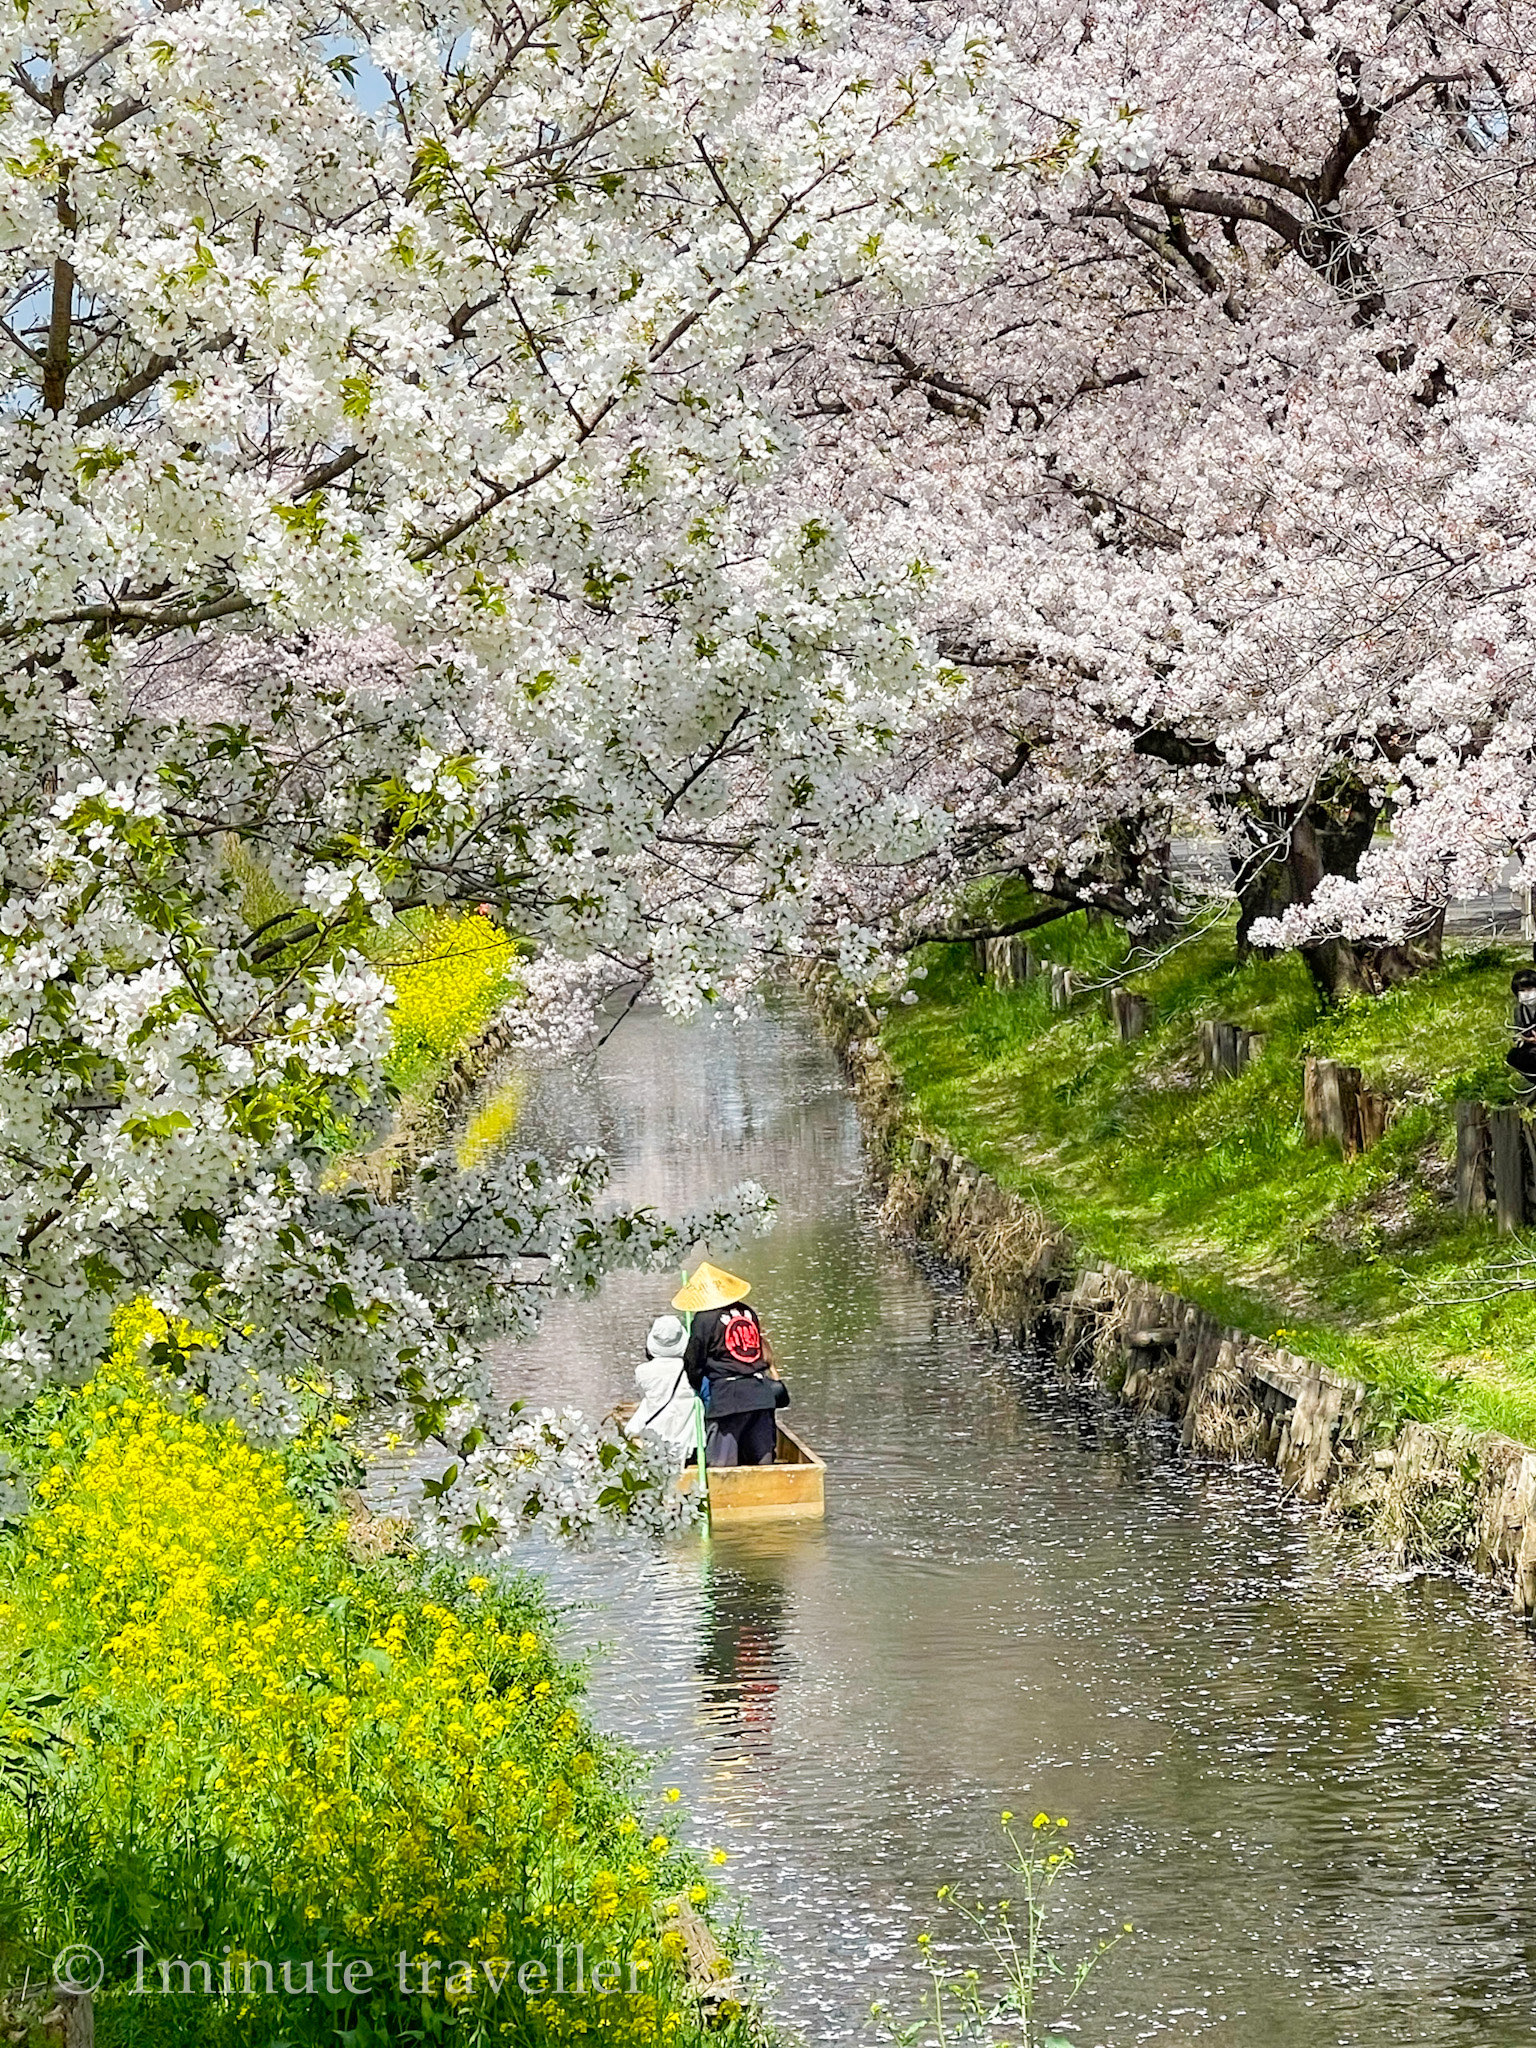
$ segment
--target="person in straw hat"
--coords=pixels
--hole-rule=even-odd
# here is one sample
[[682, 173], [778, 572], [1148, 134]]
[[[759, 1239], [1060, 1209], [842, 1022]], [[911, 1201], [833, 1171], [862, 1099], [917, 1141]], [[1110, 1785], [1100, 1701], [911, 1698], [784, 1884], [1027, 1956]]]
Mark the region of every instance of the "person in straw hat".
[[745, 1303], [750, 1283], [704, 1261], [673, 1299], [673, 1307], [691, 1313], [691, 1326], [683, 1363], [690, 1383], [705, 1399], [706, 1457], [709, 1466], [773, 1463], [777, 1437], [775, 1410], [788, 1400], [756, 1311]]

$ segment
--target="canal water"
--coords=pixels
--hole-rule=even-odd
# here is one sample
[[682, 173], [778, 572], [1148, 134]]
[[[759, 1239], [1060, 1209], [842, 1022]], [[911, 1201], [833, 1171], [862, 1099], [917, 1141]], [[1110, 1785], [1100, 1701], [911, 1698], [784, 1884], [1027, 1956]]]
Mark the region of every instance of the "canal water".
[[[728, 1255], [746, 1273], [794, 1393], [792, 1417], [829, 1461], [826, 1522], [572, 1552], [529, 1550], [568, 1610], [569, 1641], [590, 1651], [594, 1718], [652, 1755], [655, 1785], [682, 1787], [691, 1840], [729, 1854], [723, 1873], [761, 1937], [767, 2003], [808, 2044], [865, 2040], [871, 2000], [916, 2008], [915, 1935], [955, 1936], [934, 1891], [1006, 1896], [999, 1813], [1068, 1815], [1079, 1861], [1057, 1892], [1064, 1960], [1129, 1919], [1137, 1930], [1090, 1981], [1067, 2032], [1087, 2048], [1184, 2043], [1210, 2048], [1509, 2048], [1536, 2040], [1536, 1674], [1530, 1636], [1487, 1595], [1443, 1580], [1392, 1578], [1278, 1496], [1270, 1475], [1191, 1463], [1159, 1426], [1132, 1425], [978, 1328], [946, 1282], [880, 1231], [853, 1110], [835, 1062], [802, 1011], [787, 1003], [732, 1027], [633, 1014], [594, 1059], [530, 1074], [521, 1141], [603, 1144], [617, 1161], [617, 1193], [678, 1209], [754, 1176], [780, 1200], [773, 1234]], [[558, 1306], [536, 1340], [497, 1358], [504, 1391], [599, 1413], [627, 1394], [642, 1333], [670, 1289], [625, 1275], [595, 1301]]]

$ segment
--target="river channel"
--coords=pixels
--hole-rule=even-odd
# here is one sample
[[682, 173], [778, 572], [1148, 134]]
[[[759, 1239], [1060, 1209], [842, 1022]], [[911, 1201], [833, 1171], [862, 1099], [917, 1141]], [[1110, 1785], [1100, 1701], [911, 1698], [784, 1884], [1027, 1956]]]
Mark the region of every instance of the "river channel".
[[[1270, 1475], [1191, 1463], [1165, 1435], [1061, 1388], [1038, 1361], [989, 1340], [944, 1281], [880, 1231], [853, 1110], [835, 1061], [802, 1011], [786, 1002], [734, 1027], [633, 1014], [593, 1059], [530, 1072], [520, 1138], [554, 1148], [595, 1141], [615, 1157], [618, 1193], [679, 1209], [752, 1176], [779, 1197], [773, 1234], [736, 1251], [794, 1391], [793, 1417], [829, 1462], [826, 1522], [574, 1552], [529, 1551], [568, 1610], [569, 1641], [590, 1651], [594, 1718], [656, 1757], [654, 1783], [682, 1787], [691, 1840], [729, 1852], [723, 1876], [761, 1936], [767, 2004], [808, 2044], [865, 2040], [872, 1999], [915, 2007], [914, 1936], [952, 1931], [933, 1900], [941, 1882], [994, 1897], [1002, 1890], [1000, 1811], [1070, 1816], [1079, 1862], [1061, 1888], [1060, 1951], [1069, 1958], [1127, 1919], [1138, 1929], [1088, 1984], [1070, 2033], [1087, 2048], [1190, 2042], [1206, 2048], [1509, 2048], [1536, 2040], [1536, 1669], [1530, 1635], [1484, 1593], [1443, 1580], [1395, 1580], [1278, 1496]], [[558, 1306], [536, 1340], [497, 1359], [505, 1391], [598, 1413], [629, 1393], [636, 1350], [667, 1289], [624, 1275], [595, 1301]]]

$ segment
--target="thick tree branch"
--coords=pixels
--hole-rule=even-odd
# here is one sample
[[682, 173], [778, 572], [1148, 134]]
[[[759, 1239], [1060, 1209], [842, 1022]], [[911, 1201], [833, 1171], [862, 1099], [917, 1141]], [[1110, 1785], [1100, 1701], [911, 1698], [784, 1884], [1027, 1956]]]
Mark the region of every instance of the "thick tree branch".
[[976, 924], [959, 929], [951, 927], [934, 927], [923, 931], [903, 942], [899, 950], [909, 952], [926, 943], [968, 943], [1013, 936], [1036, 930], [1075, 914], [1086, 906], [1074, 900], [1056, 905], [1022, 918], [999, 923]]

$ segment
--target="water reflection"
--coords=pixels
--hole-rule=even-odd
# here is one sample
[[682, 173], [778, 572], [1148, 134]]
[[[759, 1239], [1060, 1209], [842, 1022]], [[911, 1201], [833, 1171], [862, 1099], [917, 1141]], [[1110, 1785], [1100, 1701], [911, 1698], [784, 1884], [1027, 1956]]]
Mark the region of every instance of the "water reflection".
[[796, 1559], [821, 1534], [801, 1523], [756, 1531], [722, 1529], [708, 1543], [700, 1581], [701, 1646], [695, 1665], [700, 1679], [701, 1721], [709, 1731], [717, 1760], [750, 1757], [757, 1768], [767, 1767], [773, 1758], [778, 1694], [791, 1670], [788, 1637]]
[[[684, 1786], [700, 1843], [725, 1845], [751, 1920], [765, 1932], [775, 2007], [815, 2044], [859, 2039], [871, 1998], [913, 1992], [905, 1960], [941, 1881], [991, 1887], [1000, 1808], [1071, 1814], [1082, 1860], [1071, 1886], [1066, 1950], [1129, 1917], [1144, 1931], [1091, 1986], [1079, 2040], [1110, 2048], [1151, 2041], [1217, 2048], [1507, 2048], [1536, 2040], [1536, 1915], [1530, 1900], [1536, 1797], [1527, 1765], [1536, 1713], [1528, 1638], [1479, 1593], [1370, 1576], [1260, 1475], [1191, 1466], [1158, 1428], [1132, 1427], [986, 1339], [935, 1274], [923, 1273], [879, 1232], [840, 1075], [806, 1021], [789, 1008], [731, 1031], [636, 1016], [595, 1065], [531, 1077], [524, 1132], [611, 1148], [623, 1193], [681, 1208], [754, 1173], [781, 1197], [781, 1225], [768, 1240], [731, 1255], [753, 1287], [794, 1390], [796, 1423], [829, 1461], [827, 1523], [724, 1531], [654, 1549], [535, 1553], [573, 1609], [572, 1640], [594, 1646], [592, 1706], [603, 1725], [660, 1753], [663, 1780]], [[536, 1341], [499, 1361], [505, 1390], [601, 1411], [626, 1392], [645, 1329], [669, 1288], [628, 1275], [595, 1302], [561, 1306]]]

